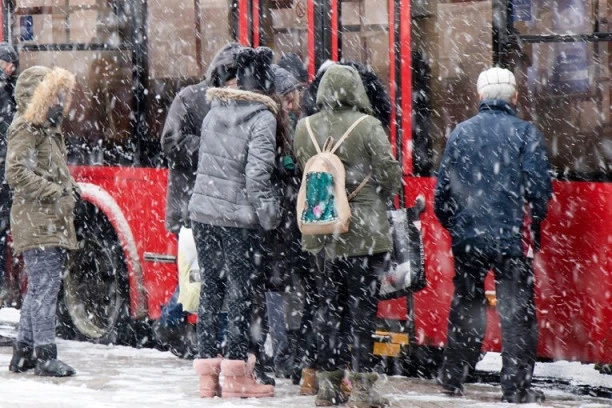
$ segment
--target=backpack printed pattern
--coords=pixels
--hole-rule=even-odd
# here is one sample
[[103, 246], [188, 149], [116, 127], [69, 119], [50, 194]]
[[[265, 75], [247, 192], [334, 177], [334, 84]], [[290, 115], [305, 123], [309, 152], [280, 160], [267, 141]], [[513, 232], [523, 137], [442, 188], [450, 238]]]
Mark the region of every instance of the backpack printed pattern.
[[305, 165], [302, 182], [298, 196], [297, 205], [297, 211], [298, 225], [302, 233], [306, 235], [317, 235], [340, 234], [348, 232], [351, 215], [349, 201], [354, 198], [370, 179], [371, 173], [366, 177], [350, 196], [346, 194], [345, 183], [346, 176], [344, 165], [335, 152], [358, 124], [369, 116], [365, 115], [354, 122], [345, 133], [335, 144], [333, 137], [328, 137], [322, 150], [319, 146], [310, 126], [309, 118], [306, 118], [306, 126], [310, 137], [318, 153], [310, 158]]

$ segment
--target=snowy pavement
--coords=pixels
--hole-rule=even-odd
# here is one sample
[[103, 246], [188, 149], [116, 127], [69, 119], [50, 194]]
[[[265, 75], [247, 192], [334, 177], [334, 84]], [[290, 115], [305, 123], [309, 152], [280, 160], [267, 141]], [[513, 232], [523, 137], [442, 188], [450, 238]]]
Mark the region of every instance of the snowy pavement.
[[[170, 353], [149, 349], [136, 349], [127, 347], [98, 345], [89, 343], [58, 340], [58, 351], [61, 358], [75, 367], [77, 375], [71, 378], [55, 379], [37, 377], [31, 372], [20, 374], [10, 373], [7, 368], [12, 352], [10, 348], [0, 348], [0, 408], [32, 408], [37, 407], [86, 408], [169, 407], [175, 408], [188, 407], [283, 407], [300, 408], [314, 406], [314, 398], [298, 396], [298, 387], [293, 385], [287, 380], [279, 380], [276, 389], [276, 397], [267, 399], [227, 400], [217, 398], [213, 400], [202, 400], [197, 395], [198, 381], [190, 361], [180, 360]], [[483, 384], [467, 384], [465, 397], [451, 398], [440, 393], [433, 380], [397, 377], [389, 377], [384, 380], [383, 390], [391, 400], [394, 407], [421, 407], [425, 408], [444, 407], [509, 407], [499, 402], [500, 392], [499, 386]], [[583, 365], [579, 363], [559, 362], [555, 363], [538, 363], [535, 376], [561, 378], [565, 381], [577, 384], [591, 384], [612, 388], [612, 376], [601, 375], [594, 370], [592, 365]], [[601, 399], [574, 395], [557, 389], [545, 389], [547, 400], [544, 406], [553, 407], [582, 407], [595, 408], [612, 406], [612, 400]], [[14, 335], [19, 312], [13, 309], [1, 309], [0, 314], [0, 334]], [[501, 364], [499, 354], [489, 353], [479, 365], [480, 370], [498, 371]]]

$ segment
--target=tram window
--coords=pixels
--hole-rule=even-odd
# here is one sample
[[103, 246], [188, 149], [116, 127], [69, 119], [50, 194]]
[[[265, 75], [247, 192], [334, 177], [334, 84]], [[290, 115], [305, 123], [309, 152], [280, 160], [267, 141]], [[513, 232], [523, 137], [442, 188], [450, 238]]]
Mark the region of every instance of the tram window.
[[[476, 81], [480, 72], [492, 65], [492, 0], [483, 1], [445, 1], [429, 2], [413, 12], [412, 39], [413, 58], [418, 58], [418, 64], [412, 63], [419, 70], [413, 74], [423, 75], [424, 85], [420, 91], [426, 93], [421, 99], [427, 102], [425, 119], [430, 123], [422, 123], [429, 136], [420, 135], [420, 139], [415, 139], [414, 152], [425, 152], [420, 165], [420, 175], [427, 175], [426, 171], [432, 168], [426, 161], [430, 159], [433, 163], [433, 168], [437, 170], [448, 136], [457, 124], [475, 114], [478, 108], [478, 96], [476, 90]], [[428, 144], [423, 147], [417, 143]]]
[[360, 0], [356, 1], [343, 1], [341, 10], [342, 42], [342, 59], [350, 61], [356, 61], [369, 66], [380, 78], [382, 83], [387, 85], [389, 81], [389, 49], [388, 2], [382, 2], [375, 0]]
[[284, 53], [296, 53], [301, 57], [305, 64], [308, 63], [307, 59], [308, 53], [306, 9], [303, 2], [290, 2], [283, 0], [262, 0], [261, 25], [261, 44], [272, 48], [275, 52], [277, 59], [281, 58]]
[[[513, 0], [513, 19], [515, 23], [515, 27], [520, 34], [539, 35], [564, 35], [587, 34], [592, 33], [595, 25], [593, 4], [597, 2], [590, 0], [558, 0], [554, 1], [544, 0], [519, 1]], [[606, 1], [599, 1], [604, 8]]]
[[77, 43], [84, 44], [93, 43], [119, 45], [128, 31], [129, 20], [125, 18], [119, 18], [119, 10], [124, 7], [119, 0], [68, 0], [64, 1], [26, 0], [15, 0], [16, 32], [17, 40], [22, 43], [33, 43], [41, 45], [64, 43]]
[[543, 133], [548, 145], [548, 150], [555, 173], [562, 177], [596, 179], [612, 177], [612, 129], [611, 106], [612, 89], [610, 79], [612, 44], [607, 42], [577, 42], [573, 43], [536, 43], [524, 48], [525, 54], [514, 70], [521, 88], [519, 106], [523, 117], [534, 122]]
[[20, 48], [20, 69], [23, 70], [33, 65], [54, 66], [65, 68], [76, 75], [76, 86], [72, 100], [72, 108], [64, 125], [70, 164], [111, 164], [132, 163], [135, 149], [133, 122], [132, 57], [126, 46], [129, 30], [129, 20], [124, 2], [109, 0], [70, 0], [59, 3], [39, 0], [16, 0], [14, 6], [16, 28], [12, 29], [13, 41]]

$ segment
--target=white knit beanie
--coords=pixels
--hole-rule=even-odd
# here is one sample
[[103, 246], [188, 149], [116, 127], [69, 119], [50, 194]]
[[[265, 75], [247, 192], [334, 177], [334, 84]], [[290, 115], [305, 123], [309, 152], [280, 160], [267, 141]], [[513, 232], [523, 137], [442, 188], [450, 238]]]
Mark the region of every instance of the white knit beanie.
[[482, 72], [479, 76], [477, 83], [477, 93], [486, 99], [500, 99], [510, 101], [516, 92], [516, 83], [514, 74], [507, 69], [495, 67]]

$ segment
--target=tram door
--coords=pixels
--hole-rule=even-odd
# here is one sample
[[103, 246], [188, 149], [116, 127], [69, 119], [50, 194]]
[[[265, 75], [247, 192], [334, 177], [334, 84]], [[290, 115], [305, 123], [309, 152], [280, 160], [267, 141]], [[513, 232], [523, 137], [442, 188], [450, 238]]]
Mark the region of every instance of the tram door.
[[606, 298], [612, 286], [606, 267], [600, 264], [600, 259], [610, 259], [609, 225], [605, 222], [611, 215], [609, 183], [612, 178], [612, 25], [612, 0], [561, 0], [553, 2], [541, 0], [526, 1], [509, 1], [508, 23], [510, 36], [502, 60], [516, 74], [519, 87], [519, 111], [524, 118], [533, 122], [542, 132], [546, 141], [555, 177], [562, 181], [555, 184], [555, 200], [550, 205], [546, 229], [552, 232], [546, 240], [546, 250], [541, 255], [542, 260], [536, 282], [539, 286], [540, 354], [552, 358], [577, 359], [581, 361], [609, 361], [612, 354], [612, 331], [606, 323], [612, 313], [612, 305]]

